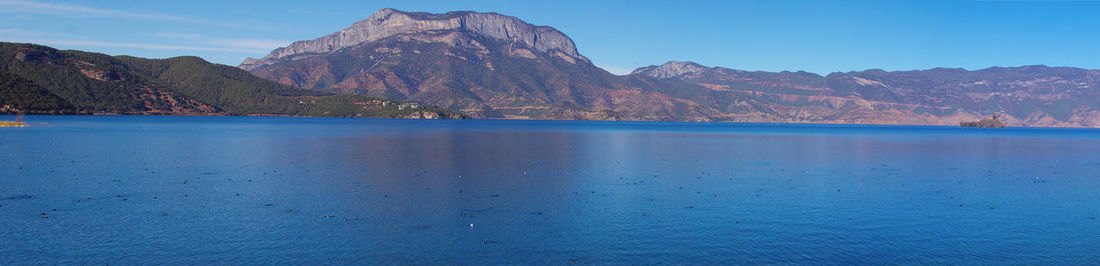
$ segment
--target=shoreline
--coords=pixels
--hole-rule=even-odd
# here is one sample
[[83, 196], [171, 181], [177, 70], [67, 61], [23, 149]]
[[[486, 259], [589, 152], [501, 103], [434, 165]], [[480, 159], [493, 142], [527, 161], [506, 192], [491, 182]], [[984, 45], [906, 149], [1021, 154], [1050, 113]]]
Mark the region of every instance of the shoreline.
[[[212, 113], [206, 114], [196, 113], [96, 113], [94, 114], [35, 114], [31, 116], [169, 116], [192, 117], [277, 117], [300, 118], [341, 118], [364, 119], [390, 119], [413, 120], [461, 120], [484, 121], [549, 121], [572, 122], [601, 122], [624, 123], [671, 123], [705, 125], [753, 125], [776, 126], [844, 126], [867, 127], [883, 126], [916, 127], [969, 128], [953, 124], [897, 124], [875, 123], [837, 123], [833, 121], [809, 122], [752, 122], [730, 121], [673, 121], [651, 120], [578, 120], [556, 119], [518, 119], [496, 118], [464, 118], [460, 119], [438, 118], [433, 119], [396, 117], [367, 117], [345, 116], [318, 116], [271, 114], [232, 114]], [[1100, 129], [1100, 127], [1042, 126], [1010, 126], [1000, 129]], [[994, 130], [997, 128], [980, 128], [984, 130]]]

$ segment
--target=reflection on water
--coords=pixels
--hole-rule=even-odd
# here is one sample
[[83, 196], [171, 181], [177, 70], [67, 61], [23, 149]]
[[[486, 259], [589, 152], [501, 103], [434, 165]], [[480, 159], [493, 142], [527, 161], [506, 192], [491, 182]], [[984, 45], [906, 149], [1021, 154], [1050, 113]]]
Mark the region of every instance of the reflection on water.
[[401, 263], [640, 263], [890, 263], [921, 264], [942, 263], [1097, 264], [1096, 243], [1100, 241], [1099, 194], [1100, 146], [1095, 129], [967, 129], [943, 127], [907, 127], [514, 121], [428, 121], [304, 118], [189, 117], [30, 117], [33, 127], [0, 130], [0, 256], [14, 264], [99, 263]]

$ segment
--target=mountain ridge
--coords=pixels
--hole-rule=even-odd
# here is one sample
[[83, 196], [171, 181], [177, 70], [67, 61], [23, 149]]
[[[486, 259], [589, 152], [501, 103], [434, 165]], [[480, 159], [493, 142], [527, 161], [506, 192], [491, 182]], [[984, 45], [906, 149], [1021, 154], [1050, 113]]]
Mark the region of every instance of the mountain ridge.
[[[796, 119], [809, 113], [819, 122], [829, 116], [836, 116], [844, 104], [857, 103], [868, 111], [877, 107], [886, 111], [865, 112], [860, 117], [874, 121], [903, 121], [907, 123], [948, 125], [978, 119], [991, 114], [1003, 114], [1010, 125], [1100, 127], [1100, 101], [1094, 99], [1100, 95], [1100, 87], [1095, 81], [1100, 75], [1100, 70], [1039, 65], [1012, 67], [991, 67], [974, 70], [941, 67], [924, 70], [894, 71], [871, 69], [862, 71], [834, 72], [824, 76], [807, 72], [751, 72], [720, 67], [707, 68], [705, 73], [683, 73], [674, 76], [661, 70], [687, 64], [679, 61], [671, 61], [663, 65], [638, 68], [632, 74], [670, 80], [681, 80], [733, 93], [751, 94], [770, 103], [779, 109], [786, 109], [788, 119]], [[839, 122], [860, 122], [853, 117]], [[931, 115], [933, 119], [918, 119]]]
[[247, 58], [239, 67], [251, 71], [263, 66], [269, 65], [280, 59], [296, 56], [310, 56], [310, 54], [327, 53], [369, 42], [383, 39], [397, 35], [421, 32], [464, 31], [501, 40], [510, 40], [519, 41], [538, 52], [549, 53], [557, 50], [564, 56], [578, 61], [589, 62], [589, 60], [579, 54], [572, 40], [559, 31], [549, 26], [538, 26], [527, 23], [515, 17], [503, 15], [494, 12], [482, 13], [470, 11], [455, 11], [442, 14], [435, 14], [420, 12], [406, 12], [386, 7], [365, 19], [354, 23], [349, 27], [313, 40], [297, 41], [285, 47], [277, 48], [268, 55], [260, 59]]
[[[1100, 69], [1094, 69], [1065, 66], [1050, 66], [1043, 64], [1036, 64], [1016, 66], [991, 66], [972, 70], [961, 67], [936, 67], [925, 69], [887, 70], [877, 68], [873, 68], [861, 70], [839, 71], [830, 72], [824, 75], [818, 73], [801, 70], [785, 70], [777, 71], [755, 70], [747, 70], [731, 68], [720, 66], [708, 66], [689, 60], [670, 60], [660, 65], [653, 65], [638, 67], [623, 76], [645, 74], [654, 70], [661, 71], [669, 71], [668, 67], [682, 68], [686, 66], [704, 71], [717, 70], [724, 70], [741, 72], [778, 73], [805, 73], [817, 75], [823, 77], [836, 74], [844, 74], [874, 72], [890, 73], [899, 72], [974, 72], [1004, 70], [1032, 70], [1037, 68], [1042, 69], [1075, 69], [1089, 71], [1100, 71]], [[679, 75], [679, 72], [674, 74], [665, 74], [651, 77], [666, 79]]]

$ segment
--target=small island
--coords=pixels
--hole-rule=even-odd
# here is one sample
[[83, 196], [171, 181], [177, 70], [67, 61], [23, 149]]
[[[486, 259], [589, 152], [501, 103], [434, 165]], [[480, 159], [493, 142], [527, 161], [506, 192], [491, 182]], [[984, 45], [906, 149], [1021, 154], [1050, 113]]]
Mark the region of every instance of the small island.
[[21, 127], [26, 126], [26, 123], [24, 122], [12, 121], [0, 121], [0, 127]]
[[0, 121], [0, 127], [23, 127], [28, 125], [24, 122], [22, 113], [21, 114], [17, 116], [15, 121]]
[[1007, 126], [1004, 123], [998, 119], [997, 115], [993, 114], [992, 118], [984, 118], [978, 121], [974, 122], [961, 122], [960, 125], [962, 127], [968, 127], [991, 128], [1003, 128]]

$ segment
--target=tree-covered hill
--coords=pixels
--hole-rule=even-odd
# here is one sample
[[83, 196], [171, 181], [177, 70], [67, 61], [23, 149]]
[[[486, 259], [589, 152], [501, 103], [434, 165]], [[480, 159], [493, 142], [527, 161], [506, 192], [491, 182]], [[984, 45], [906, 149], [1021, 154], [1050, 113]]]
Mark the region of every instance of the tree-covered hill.
[[68, 101], [52, 93], [31, 81], [10, 73], [0, 71], [0, 114], [22, 113], [29, 114], [76, 114], [81, 111], [74, 105]]
[[8, 112], [45, 113], [78, 113], [82, 111], [94, 113], [192, 115], [196, 114], [229, 115], [292, 115], [317, 116], [396, 117], [461, 118], [461, 114], [440, 108], [405, 105], [399, 102], [361, 95], [341, 95], [297, 88], [262, 79], [235, 67], [210, 63], [198, 57], [178, 57], [166, 59], [148, 59], [126, 56], [112, 56], [96, 53], [68, 50], [60, 50], [33, 44], [0, 43], [0, 69], [3, 88], [2, 105], [9, 105]]

